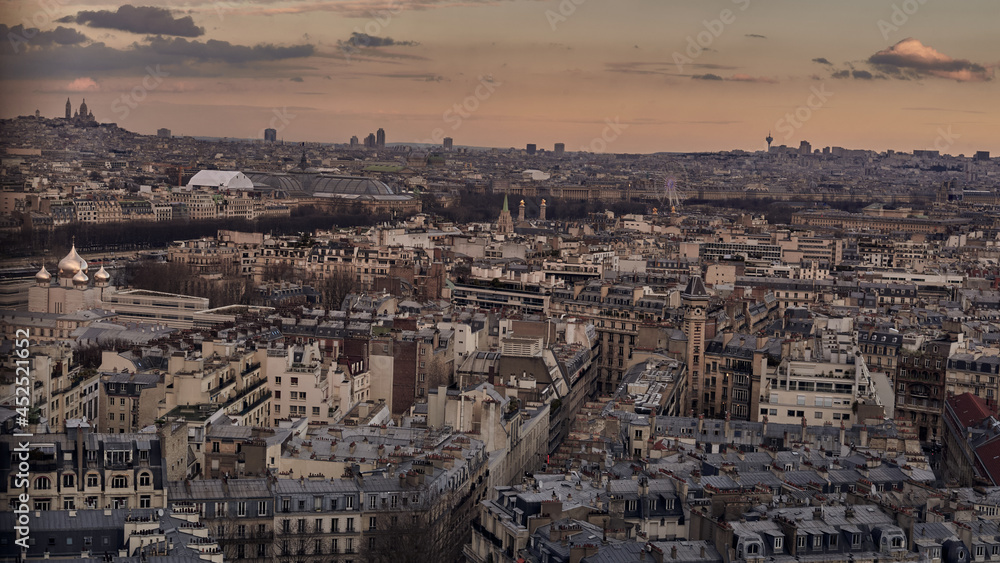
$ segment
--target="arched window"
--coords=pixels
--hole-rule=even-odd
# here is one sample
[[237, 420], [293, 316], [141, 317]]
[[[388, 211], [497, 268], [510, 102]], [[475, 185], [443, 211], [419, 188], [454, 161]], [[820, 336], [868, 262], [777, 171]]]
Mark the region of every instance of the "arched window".
[[128, 481], [127, 477], [120, 475], [114, 475], [112, 479], [111, 487], [116, 489], [121, 488], [126, 488], [128, 485]]
[[40, 476], [35, 479], [35, 490], [46, 490], [51, 488], [51, 481], [48, 477]]
[[139, 486], [146, 487], [151, 486], [151, 476], [148, 472], [144, 472], [139, 475]]

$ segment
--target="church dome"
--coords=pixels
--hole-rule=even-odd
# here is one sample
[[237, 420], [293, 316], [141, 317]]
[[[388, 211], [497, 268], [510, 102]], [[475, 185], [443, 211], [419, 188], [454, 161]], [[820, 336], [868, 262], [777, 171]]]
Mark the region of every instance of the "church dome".
[[50, 281], [52, 276], [43, 265], [40, 270], [36, 273], [35, 278], [36, 282], [42, 283]]
[[110, 280], [110, 274], [104, 269], [103, 265], [99, 270], [94, 276], [94, 280], [97, 282], [106, 282]]
[[60, 276], [71, 277], [80, 272], [87, 272], [88, 266], [86, 262], [77, 252], [74, 244], [69, 253], [58, 263], [58, 267]]
[[78, 271], [73, 277], [72, 280], [74, 285], [86, 285], [89, 280], [88, 276], [82, 271]]

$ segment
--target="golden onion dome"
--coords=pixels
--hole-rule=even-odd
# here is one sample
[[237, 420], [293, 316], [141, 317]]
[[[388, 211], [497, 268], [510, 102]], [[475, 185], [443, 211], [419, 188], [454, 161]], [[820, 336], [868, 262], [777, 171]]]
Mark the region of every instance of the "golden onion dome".
[[86, 262], [77, 252], [74, 244], [69, 253], [58, 263], [59, 275], [67, 277], [71, 277], [80, 272], [87, 272], [88, 266]]
[[51, 280], [51, 275], [43, 265], [40, 270], [36, 273], [35, 277], [36, 281], [41, 282], [47, 282]]
[[78, 271], [73, 277], [72, 280], [74, 285], [86, 285], [89, 280], [88, 276], [82, 271]]
[[104, 269], [103, 265], [99, 270], [94, 276], [94, 280], [98, 282], [107, 282], [110, 278], [110, 274]]

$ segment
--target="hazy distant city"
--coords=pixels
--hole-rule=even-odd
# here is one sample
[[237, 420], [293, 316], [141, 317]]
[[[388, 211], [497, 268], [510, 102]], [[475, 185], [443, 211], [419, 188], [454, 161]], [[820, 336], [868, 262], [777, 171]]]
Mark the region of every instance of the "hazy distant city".
[[147, 6], [29, 2], [0, 8], [0, 412], [0, 532], [0, 561], [443, 563], [979, 563], [1000, 559], [1000, 179], [994, 4], [883, 0], [807, 6], [786, 0], [682, 2], [380, 0], [170, 3]]

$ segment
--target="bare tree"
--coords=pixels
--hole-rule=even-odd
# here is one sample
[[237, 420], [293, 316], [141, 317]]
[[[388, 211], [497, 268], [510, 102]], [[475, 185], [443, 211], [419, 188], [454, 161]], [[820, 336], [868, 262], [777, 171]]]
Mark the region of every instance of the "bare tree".
[[315, 288], [320, 294], [322, 300], [327, 308], [340, 308], [347, 295], [356, 291], [359, 285], [355, 277], [350, 271], [344, 270], [337, 270], [326, 274], [315, 282]]

